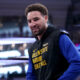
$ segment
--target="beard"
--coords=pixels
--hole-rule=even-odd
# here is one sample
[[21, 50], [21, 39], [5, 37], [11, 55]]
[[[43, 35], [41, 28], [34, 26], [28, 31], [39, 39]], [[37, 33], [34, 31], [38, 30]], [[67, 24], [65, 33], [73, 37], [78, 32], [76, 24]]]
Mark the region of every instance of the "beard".
[[43, 28], [39, 29], [41, 28], [37, 28], [37, 30], [32, 30], [32, 34], [35, 36], [38, 36], [44, 33], [45, 29]]

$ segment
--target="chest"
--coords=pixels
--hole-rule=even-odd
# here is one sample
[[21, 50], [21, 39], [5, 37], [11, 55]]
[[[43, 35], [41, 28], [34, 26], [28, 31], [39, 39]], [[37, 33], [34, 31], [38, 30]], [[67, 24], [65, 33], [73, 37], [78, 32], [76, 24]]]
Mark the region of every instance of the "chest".
[[36, 43], [33, 49], [32, 54], [32, 61], [34, 65], [35, 69], [38, 69], [44, 66], [48, 65], [49, 61], [53, 59], [52, 56], [53, 56], [55, 51], [53, 50], [55, 50], [54, 43], [55, 43], [53, 38], [46, 38], [42, 43], [41, 41]]

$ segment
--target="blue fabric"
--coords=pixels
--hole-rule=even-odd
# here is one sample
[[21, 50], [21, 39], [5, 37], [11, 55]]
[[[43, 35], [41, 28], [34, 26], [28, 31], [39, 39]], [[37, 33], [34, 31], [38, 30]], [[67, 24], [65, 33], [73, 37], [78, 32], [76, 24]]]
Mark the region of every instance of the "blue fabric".
[[[64, 34], [60, 36], [59, 45], [61, 51], [63, 56], [65, 57], [70, 64], [69, 67], [64, 73], [58, 80], [75, 80], [79, 75], [80, 77], [80, 53], [79, 55], [78, 51], [75, 46], [72, 42], [67, 35]], [[31, 59], [29, 59], [29, 65], [27, 73], [27, 80], [36, 80], [36, 79], [34, 72], [34, 68], [33, 70]]]
[[59, 42], [60, 49], [62, 53], [62, 54], [67, 60], [70, 64], [69, 68], [64, 72], [64, 74], [57, 80], [76, 80], [77, 77], [80, 76], [80, 55], [77, 49], [73, 43], [72, 42], [67, 35], [63, 34], [65, 35], [61, 35]]
[[29, 62], [27, 74], [26, 80], [37, 80], [35, 74], [34, 73], [34, 69], [32, 65], [31, 59], [29, 57]]

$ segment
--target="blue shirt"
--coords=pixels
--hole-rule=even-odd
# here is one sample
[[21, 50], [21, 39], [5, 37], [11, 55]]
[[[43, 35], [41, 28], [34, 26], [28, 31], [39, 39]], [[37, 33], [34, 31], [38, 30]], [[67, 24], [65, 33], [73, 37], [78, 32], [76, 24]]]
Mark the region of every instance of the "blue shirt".
[[[80, 77], [80, 55], [78, 51], [75, 46], [67, 35], [64, 34], [60, 36], [59, 45], [61, 52], [61, 53], [66, 59], [70, 64], [68, 68], [64, 73], [58, 80], [75, 80], [79, 75]], [[31, 60], [29, 57], [29, 65], [27, 73], [27, 80], [36, 80], [36, 77], [34, 73], [34, 69], [33, 69]]]
[[70, 64], [69, 67], [64, 73], [58, 80], [75, 80], [79, 75], [80, 77], [80, 55], [77, 49], [68, 36], [64, 35], [61, 35], [59, 42], [59, 44], [62, 54], [67, 60]]

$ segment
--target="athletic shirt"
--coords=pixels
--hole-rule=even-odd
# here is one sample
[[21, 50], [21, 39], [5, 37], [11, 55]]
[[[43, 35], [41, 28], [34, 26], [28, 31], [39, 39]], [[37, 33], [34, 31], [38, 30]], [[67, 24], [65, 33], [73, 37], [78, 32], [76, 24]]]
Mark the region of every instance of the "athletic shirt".
[[[61, 36], [67, 34], [62, 31], [57, 30], [53, 31], [53, 28], [48, 28], [46, 32], [41, 40], [36, 42], [37, 43], [33, 43], [36, 44], [32, 46], [35, 46], [30, 49], [30, 54], [29, 52], [31, 60], [33, 63], [32, 67], [33, 66], [35, 69], [34, 71], [36, 76], [37, 76], [37, 80], [58, 80], [56, 79], [63, 80], [67, 80], [69, 79], [64, 79], [64, 78], [66, 74], [66, 73], [65, 69], [66, 71], [68, 67], [68, 63], [69, 63], [71, 62], [67, 59], [68, 57], [66, 59], [66, 55], [64, 55], [64, 53], [68, 54], [65, 52], [66, 47], [63, 51], [64, 44], [63, 47], [60, 41], [63, 41], [61, 40]], [[63, 75], [64, 74], [64, 77], [60, 75]], [[62, 46], [57, 46], [60, 45]], [[65, 74], [63, 73], [65, 72]], [[60, 37], [60, 40], [59, 39]]]

